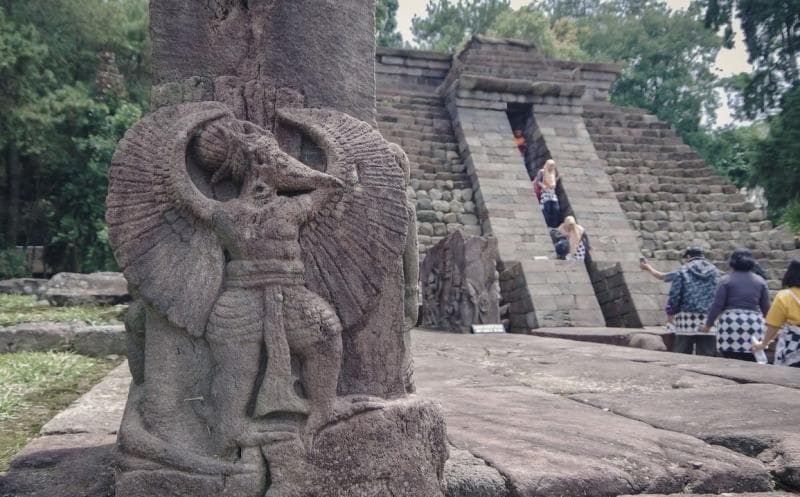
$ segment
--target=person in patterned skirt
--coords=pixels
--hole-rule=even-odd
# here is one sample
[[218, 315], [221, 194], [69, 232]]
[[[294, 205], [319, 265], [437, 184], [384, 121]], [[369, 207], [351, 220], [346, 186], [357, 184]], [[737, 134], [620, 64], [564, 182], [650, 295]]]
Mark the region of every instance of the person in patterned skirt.
[[563, 223], [558, 228], [559, 233], [565, 237], [569, 243], [569, 251], [564, 259], [570, 261], [584, 261], [587, 254], [591, 249], [588, 236], [585, 229], [577, 223], [573, 216], [566, 216]]
[[540, 205], [546, 224], [550, 228], [557, 228], [561, 220], [560, 206], [556, 190], [559, 179], [558, 171], [557, 171], [555, 162], [551, 159], [546, 161], [543, 167], [537, 174], [534, 180], [534, 188], [539, 198]]
[[754, 344], [753, 351], [759, 351], [764, 349], [779, 335], [774, 361], [774, 364], [800, 368], [800, 260], [793, 258], [782, 281], [783, 290], [776, 295], [767, 315], [767, 333], [763, 341]]
[[710, 308], [715, 296], [719, 275], [717, 268], [704, 257], [703, 249], [698, 247], [689, 247], [684, 254], [684, 259], [688, 261], [678, 272], [677, 276], [673, 278], [669, 294], [669, 301], [671, 305], [670, 315], [674, 316], [675, 336], [673, 352], [691, 354], [696, 351], [697, 355], [716, 356], [716, 338], [702, 331]]
[[752, 352], [753, 341], [761, 342], [766, 326], [764, 318], [770, 307], [769, 291], [765, 280], [753, 271], [756, 264], [751, 252], [744, 248], [738, 248], [732, 254], [728, 262], [733, 272], [721, 278], [713, 303], [708, 313], [703, 331], [708, 334], [716, 324], [717, 351], [723, 357], [754, 362], [755, 358]]

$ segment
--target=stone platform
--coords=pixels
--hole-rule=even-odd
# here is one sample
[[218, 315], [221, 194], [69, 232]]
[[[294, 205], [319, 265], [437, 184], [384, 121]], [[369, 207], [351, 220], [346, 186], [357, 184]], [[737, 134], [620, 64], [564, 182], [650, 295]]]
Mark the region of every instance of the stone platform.
[[[413, 335], [418, 395], [438, 401], [445, 410], [452, 453], [447, 468], [449, 497], [593, 497], [647, 494], [667, 495], [684, 493], [783, 496], [800, 488], [800, 437], [796, 436], [800, 420], [800, 370], [586, 342], [522, 335], [460, 335], [416, 330]], [[113, 472], [107, 469], [112, 456], [116, 419], [124, 402], [126, 374], [123, 366], [45, 427], [45, 435], [32, 442], [14, 461], [10, 471], [0, 479], [0, 497], [104, 497], [112, 495]], [[88, 469], [100, 465], [95, 473], [87, 474]]]

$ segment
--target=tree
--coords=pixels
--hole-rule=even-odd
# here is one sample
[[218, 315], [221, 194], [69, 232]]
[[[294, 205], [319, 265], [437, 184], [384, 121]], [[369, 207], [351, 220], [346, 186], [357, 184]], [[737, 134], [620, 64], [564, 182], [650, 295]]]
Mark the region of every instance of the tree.
[[744, 115], [751, 118], [763, 114], [771, 114], [777, 110], [783, 93], [797, 83], [799, 79], [797, 58], [800, 51], [800, 0], [705, 0], [706, 9], [705, 24], [716, 29], [725, 25], [725, 41], [727, 46], [733, 46], [733, 29], [734, 15], [740, 20], [748, 55], [748, 60], [754, 67], [752, 74], [742, 74], [733, 80], [731, 88], [741, 93], [740, 108]]
[[796, 219], [800, 207], [800, 163], [798, 159], [800, 155], [800, 85], [797, 85], [783, 95], [781, 112], [769, 121], [769, 135], [761, 144], [757, 153], [757, 158], [754, 162], [755, 180], [764, 187], [770, 216], [777, 219], [788, 211], [794, 211], [793, 215]]
[[399, 4], [397, 0], [378, 0], [376, 3], [375, 27], [376, 37], [376, 45], [382, 47], [402, 47], [402, 36], [397, 30], [397, 22], [396, 15]]
[[413, 16], [411, 29], [415, 40], [421, 48], [442, 51], [453, 51], [473, 34], [484, 34], [501, 13], [511, 11], [510, 0], [429, 0], [426, 6], [426, 17]]
[[664, 2], [649, 0], [613, 0], [601, 5], [596, 15], [579, 20], [578, 40], [581, 48], [590, 55], [591, 60], [615, 62], [623, 65], [622, 73], [612, 87], [611, 98], [615, 104], [640, 107], [649, 110], [668, 123], [691, 145], [702, 145], [703, 122], [713, 122], [718, 104], [717, 88], [720, 82], [712, 70], [721, 44], [721, 38], [703, 26], [699, 7], [693, 6], [685, 11], [671, 11]]
[[589, 16], [596, 13], [600, 3], [600, 0], [542, 0], [528, 7], [545, 11], [553, 24], [560, 19], [576, 19]]
[[552, 27], [545, 14], [537, 7], [529, 5], [515, 11], [509, 10], [500, 13], [488, 29], [488, 34], [492, 36], [518, 39], [533, 42], [537, 49], [547, 57], [577, 60], [584, 60], [588, 55], [577, 46], [577, 30], [573, 22], [567, 19], [558, 19]]
[[[144, 111], [149, 90], [149, 44], [147, 24], [147, 0], [28, 0], [24, 2], [6, 2], [0, 13], [0, 148], [0, 170], [4, 171], [6, 208], [2, 215], [6, 246], [20, 244], [46, 244], [49, 253], [58, 253], [59, 269], [80, 270], [108, 269], [114, 266], [104, 235], [104, 205], [107, 169], [116, 143], [127, 128]], [[119, 80], [123, 87], [96, 88], [100, 67], [117, 75], [117, 68], [108, 66], [116, 59], [119, 70]]]
[[764, 122], [757, 122], [749, 125], [731, 126], [710, 133], [704, 146], [699, 150], [707, 164], [728, 178], [740, 188], [752, 187], [756, 184], [757, 175], [754, 169], [757, 160], [759, 148], [769, 133], [769, 126]]

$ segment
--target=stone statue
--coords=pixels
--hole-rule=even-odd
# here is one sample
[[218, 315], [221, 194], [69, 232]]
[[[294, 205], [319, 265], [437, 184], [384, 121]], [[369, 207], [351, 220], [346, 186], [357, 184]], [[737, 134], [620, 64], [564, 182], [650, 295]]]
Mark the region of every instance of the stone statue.
[[388, 278], [407, 249], [408, 218], [402, 150], [389, 144], [369, 125], [338, 111], [298, 108], [277, 110], [277, 120], [322, 148], [326, 161], [316, 170], [282, 150], [271, 131], [240, 118], [222, 102], [196, 102], [163, 107], [136, 124], [122, 139], [111, 166], [107, 217], [112, 248], [138, 300], [126, 322], [131, 336], [131, 367], [134, 379], [118, 439], [123, 456], [117, 487], [117, 497], [165, 495], [251, 497], [352, 496], [382, 495], [431, 497], [442, 495], [442, 469], [446, 453], [443, 422], [436, 407], [408, 398], [389, 399], [352, 390], [342, 379], [343, 358], [360, 357], [343, 349], [343, 339], [365, 328]]
[[473, 324], [500, 324], [499, 302], [500, 298], [499, 283], [496, 269], [497, 247], [496, 238], [490, 237], [465, 236], [458, 230], [429, 249], [421, 269], [421, 276], [423, 300], [422, 307], [422, 326], [453, 331], [469, 332]]

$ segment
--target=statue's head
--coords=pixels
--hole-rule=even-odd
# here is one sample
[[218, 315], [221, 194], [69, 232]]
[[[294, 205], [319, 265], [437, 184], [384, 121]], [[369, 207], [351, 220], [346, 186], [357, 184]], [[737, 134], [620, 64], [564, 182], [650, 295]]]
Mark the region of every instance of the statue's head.
[[334, 177], [307, 166], [282, 150], [272, 133], [251, 123], [232, 119], [222, 119], [207, 125], [198, 135], [194, 143], [195, 155], [200, 166], [212, 174], [211, 182], [216, 183], [230, 179], [240, 187], [239, 198], [257, 205], [265, 205], [281, 196], [292, 197], [308, 193], [322, 187], [341, 186], [341, 182]]

